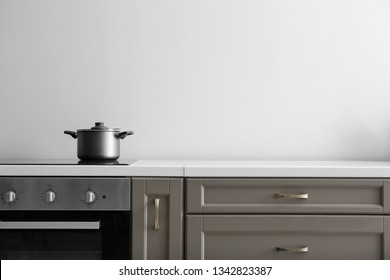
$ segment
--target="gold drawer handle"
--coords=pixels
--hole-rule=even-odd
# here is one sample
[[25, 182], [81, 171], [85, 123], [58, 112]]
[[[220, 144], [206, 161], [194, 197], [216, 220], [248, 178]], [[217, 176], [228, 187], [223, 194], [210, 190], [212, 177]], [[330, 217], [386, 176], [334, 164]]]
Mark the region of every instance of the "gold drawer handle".
[[309, 247], [293, 248], [277, 247], [276, 246], [276, 250], [279, 252], [283, 252], [300, 253], [308, 253], [309, 251]]
[[154, 230], [157, 231], [160, 229], [159, 216], [160, 200], [159, 198], [155, 198], [154, 200], [155, 210], [155, 217]]
[[290, 194], [276, 193], [275, 196], [276, 198], [280, 198], [295, 199], [308, 199], [308, 193], [298, 194]]

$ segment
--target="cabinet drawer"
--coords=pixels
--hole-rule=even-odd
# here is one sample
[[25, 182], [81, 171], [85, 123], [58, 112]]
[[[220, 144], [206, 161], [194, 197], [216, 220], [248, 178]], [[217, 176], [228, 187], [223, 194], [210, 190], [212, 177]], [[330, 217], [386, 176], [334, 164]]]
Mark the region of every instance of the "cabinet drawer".
[[363, 214], [389, 212], [390, 197], [389, 192], [389, 181], [370, 179], [249, 179], [187, 179], [186, 186], [186, 204], [188, 213], [357, 213]]
[[301, 215], [210, 215], [187, 215], [187, 259], [294, 259], [298, 260], [329, 259], [361, 259], [365, 260], [372, 259], [382, 259], [389, 255], [385, 251], [389, 249], [388, 236], [384, 236], [384, 216], [331, 216], [319, 215], [315, 216]]

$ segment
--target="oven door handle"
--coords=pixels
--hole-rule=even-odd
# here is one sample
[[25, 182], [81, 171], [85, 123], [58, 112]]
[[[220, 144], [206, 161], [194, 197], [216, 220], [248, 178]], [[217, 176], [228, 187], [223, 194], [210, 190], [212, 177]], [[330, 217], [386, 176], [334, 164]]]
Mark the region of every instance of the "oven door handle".
[[14, 221], [0, 221], [0, 229], [69, 229], [67, 230], [76, 229], [100, 229], [100, 221], [85, 222], [71, 221]]

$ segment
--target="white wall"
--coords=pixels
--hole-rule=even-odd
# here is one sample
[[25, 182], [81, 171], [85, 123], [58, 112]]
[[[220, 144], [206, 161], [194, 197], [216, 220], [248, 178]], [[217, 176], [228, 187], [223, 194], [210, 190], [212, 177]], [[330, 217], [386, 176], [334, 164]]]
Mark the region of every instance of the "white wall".
[[108, 126], [134, 130], [136, 134], [121, 143], [121, 158], [156, 159], [225, 159], [390, 160], [390, 0], [334, 0], [324, 1], [302, 0], [131, 0], [114, 1], [78, 0], [0, 0], [0, 159], [76, 158], [76, 141], [62, 132], [66, 129], [90, 128], [95, 121], [105, 121]]

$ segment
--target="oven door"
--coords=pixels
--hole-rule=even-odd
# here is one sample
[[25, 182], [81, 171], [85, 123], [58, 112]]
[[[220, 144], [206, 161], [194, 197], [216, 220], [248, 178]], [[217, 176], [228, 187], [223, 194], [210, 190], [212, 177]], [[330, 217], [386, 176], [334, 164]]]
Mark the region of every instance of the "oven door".
[[39, 259], [70, 259], [75, 260], [90, 259], [131, 259], [131, 252], [130, 243], [131, 237], [131, 217], [130, 212], [117, 211], [4, 211], [0, 213], [0, 259], [5, 260], [11, 260], [22, 259], [26, 260]]

